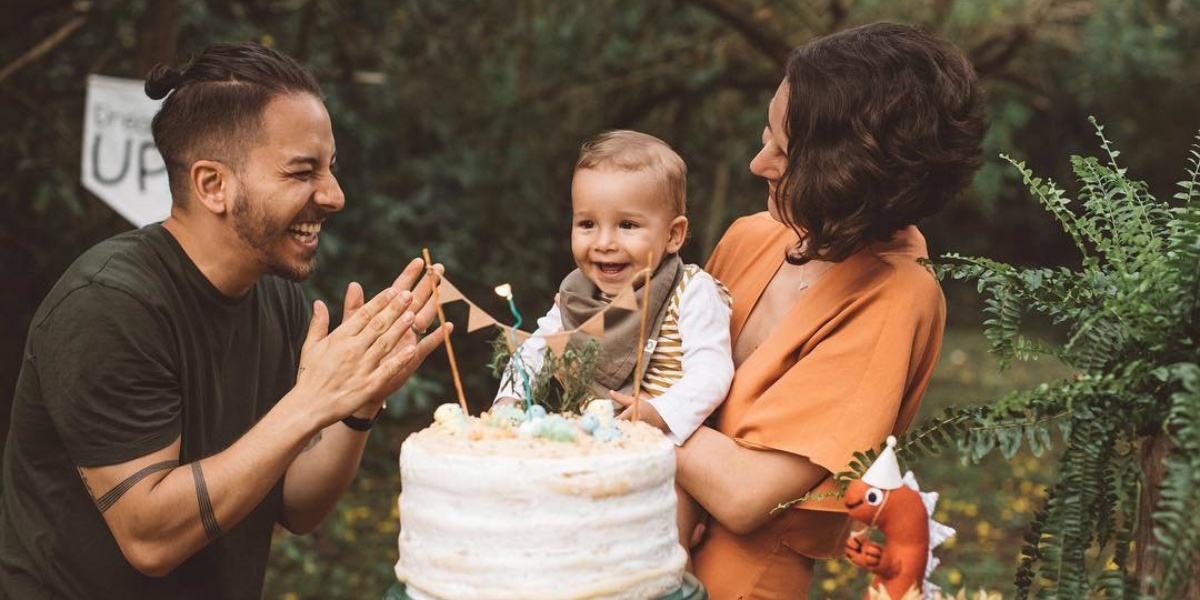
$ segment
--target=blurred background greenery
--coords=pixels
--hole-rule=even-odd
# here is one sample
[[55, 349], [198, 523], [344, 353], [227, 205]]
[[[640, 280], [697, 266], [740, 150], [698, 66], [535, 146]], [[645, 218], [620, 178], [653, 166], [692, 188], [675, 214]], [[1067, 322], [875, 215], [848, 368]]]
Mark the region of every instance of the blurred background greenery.
[[[924, 226], [932, 251], [987, 255], [1020, 265], [1056, 265], [1075, 258], [1069, 242], [996, 157], [1005, 151], [1045, 176], [1069, 182], [1067, 155], [1096, 148], [1086, 116], [1095, 114], [1121, 149], [1124, 166], [1167, 198], [1199, 122], [1200, 72], [1193, 64], [1200, 42], [1199, 0], [371, 0], [29, 0], [0, 4], [0, 208], [6, 216], [0, 224], [0, 397], [11, 397], [29, 318], [60, 273], [83, 249], [131, 226], [78, 184], [85, 77], [90, 73], [136, 78], [157, 62], [180, 62], [213, 41], [255, 40], [289, 53], [311, 67], [323, 84], [334, 123], [347, 207], [323, 228], [319, 272], [305, 285], [309, 295], [337, 302], [350, 279], [379, 290], [409, 258], [428, 246], [463, 291], [498, 317], [507, 312], [490, 287], [510, 281], [523, 314], [541, 314], [559, 278], [570, 269], [567, 209], [571, 168], [580, 142], [605, 129], [625, 127], [657, 134], [677, 148], [688, 163], [692, 239], [682, 252], [688, 261], [703, 262], [729, 221], [764, 207], [765, 187], [747, 172], [787, 50], [815, 36], [877, 20], [914, 22], [940, 32], [966, 50], [988, 89], [992, 124], [986, 143], [985, 164], [970, 195]], [[444, 355], [437, 355], [401, 394], [373, 435], [362, 472], [326, 526], [315, 535], [278, 538], [265, 597], [376, 597], [394, 577], [398, 446], [409, 431], [425, 426], [432, 406], [451, 395]], [[1008, 591], [1022, 527], [1049, 474], [1030, 456], [963, 468], [952, 454], [911, 466], [925, 485], [943, 491], [942, 517], [961, 533], [946, 551], [938, 581], [951, 588], [964, 584]], [[948, 285], [952, 327], [923, 415], [952, 404], [990, 402], [1006, 390], [1065, 375], [1057, 365], [1033, 364], [998, 373], [979, 332], [979, 306], [972, 290]], [[457, 336], [466, 387], [477, 408], [489, 399], [493, 383], [485, 372], [489, 332]], [[823, 566], [817, 597], [848, 598], [859, 576], [843, 562]], [[7, 409], [2, 409], [0, 431], [7, 431]]]

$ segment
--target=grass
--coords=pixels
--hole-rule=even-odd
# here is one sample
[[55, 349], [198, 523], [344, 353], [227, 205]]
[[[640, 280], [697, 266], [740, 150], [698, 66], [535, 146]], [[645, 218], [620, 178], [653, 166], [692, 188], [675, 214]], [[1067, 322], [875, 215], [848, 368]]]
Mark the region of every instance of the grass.
[[[263, 597], [270, 599], [346, 598], [379, 599], [395, 579], [392, 569], [397, 557], [399, 471], [397, 465], [400, 444], [408, 434], [429, 424], [429, 416], [417, 413], [401, 419], [382, 419], [370, 440], [361, 472], [324, 526], [312, 534], [300, 537], [280, 533], [275, 538]], [[1039, 460], [1024, 450], [1008, 462], [995, 452], [978, 465], [963, 465], [953, 449], [902, 468], [913, 470], [923, 489], [941, 492], [936, 519], [955, 528], [959, 533], [935, 552], [943, 562], [932, 579], [947, 590], [988, 588], [1011, 598], [1018, 550], [1029, 517], [1041, 502], [1045, 483], [1052, 479], [1049, 456]], [[948, 406], [993, 401], [1012, 389], [1026, 388], [1067, 375], [1065, 368], [1052, 362], [1018, 364], [1001, 374], [980, 331], [972, 329], [948, 329], [941, 358], [916, 423]], [[836, 600], [860, 598], [870, 576], [845, 560], [821, 562], [810, 597]]]

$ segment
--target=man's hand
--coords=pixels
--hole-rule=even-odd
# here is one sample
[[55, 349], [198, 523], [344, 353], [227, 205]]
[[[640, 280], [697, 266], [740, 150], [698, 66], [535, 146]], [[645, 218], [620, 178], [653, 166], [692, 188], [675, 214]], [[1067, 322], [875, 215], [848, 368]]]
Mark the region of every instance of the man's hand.
[[[361, 418], [372, 418], [389, 394], [400, 388], [423, 362], [426, 357], [444, 341], [446, 336], [454, 329], [452, 324], [429, 331], [437, 316], [437, 304], [432, 301], [433, 289], [445, 269], [439, 264], [432, 265], [433, 277], [425, 273], [424, 262], [420, 259], [413, 259], [395, 280], [389, 289], [412, 293], [411, 302], [407, 310], [414, 316], [412, 321], [391, 354], [395, 358], [407, 356], [402, 366], [385, 384], [381, 395], [373, 399], [353, 414]], [[357, 282], [351, 282], [348, 286], [343, 308], [343, 322], [350, 319], [364, 307], [364, 291]]]
[[[669, 427], [662, 418], [655, 407], [647, 401], [645, 394], [642, 394], [639, 404], [638, 415], [638, 420], [646, 423], [659, 429], [665, 433], [669, 432]], [[611, 399], [625, 408], [617, 417], [619, 419], [632, 420], [633, 416], [633, 411], [631, 408], [634, 402], [634, 397], [610, 390], [610, 395]]]
[[[347, 288], [342, 325], [328, 333], [329, 311], [321, 301], [315, 303], [308, 337], [302, 350], [296, 386], [293, 390], [325, 409], [319, 418], [323, 426], [352, 414], [361, 418], [373, 417], [387, 396], [404, 384], [429, 353], [441, 343], [452, 328], [451, 324], [422, 336], [418, 335], [436, 319], [436, 305], [429, 301], [433, 290], [432, 277], [422, 277], [423, 261], [414, 258], [389, 288], [364, 304], [362, 286], [352, 282]], [[440, 274], [442, 266], [436, 265], [433, 270]]]

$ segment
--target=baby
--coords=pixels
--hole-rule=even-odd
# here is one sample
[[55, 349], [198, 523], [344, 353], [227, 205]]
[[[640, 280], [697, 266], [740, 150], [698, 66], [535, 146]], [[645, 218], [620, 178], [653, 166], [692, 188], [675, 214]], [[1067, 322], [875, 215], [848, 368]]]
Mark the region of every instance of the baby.
[[[577, 268], [562, 281], [554, 306], [539, 320], [536, 332], [517, 350], [530, 377], [542, 368], [545, 336], [574, 329], [605, 308], [626, 286], [634, 286], [639, 308], [649, 296], [646, 354], [639, 418], [659, 428], [677, 445], [682, 445], [726, 397], [734, 372], [730, 340], [730, 299], [725, 287], [697, 266], [683, 263], [677, 254], [687, 235], [685, 163], [667, 144], [650, 135], [631, 131], [609, 131], [583, 144], [572, 181], [572, 252]], [[639, 348], [640, 312], [612, 309], [605, 314], [605, 335], [600, 339], [601, 357], [596, 372], [596, 385], [618, 399], [632, 393]], [[680, 541], [688, 545], [696, 515], [694, 502], [680, 491]], [[495, 402], [511, 401], [525, 396], [520, 377], [513, 376], [513, 361]], [[643, 284], [646, 269], [653, 273], [647, 290]]]

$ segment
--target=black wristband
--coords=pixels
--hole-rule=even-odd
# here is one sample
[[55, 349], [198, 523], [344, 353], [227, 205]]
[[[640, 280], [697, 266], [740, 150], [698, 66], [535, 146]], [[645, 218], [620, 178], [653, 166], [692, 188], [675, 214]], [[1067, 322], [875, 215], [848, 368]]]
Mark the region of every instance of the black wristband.
[[386, 405], [380, 407], [376, 414], [369, 419], [363, 419], [351, 415], [341, 420], [342, 423], [351, 429], [362, 432], [369, 431], [373, 426], [375, 422], [386, 407]]

